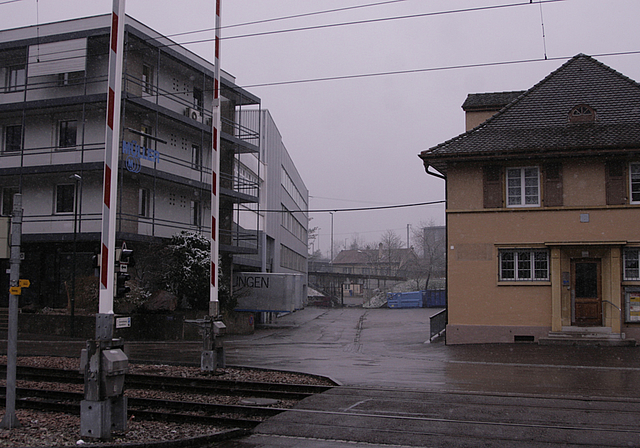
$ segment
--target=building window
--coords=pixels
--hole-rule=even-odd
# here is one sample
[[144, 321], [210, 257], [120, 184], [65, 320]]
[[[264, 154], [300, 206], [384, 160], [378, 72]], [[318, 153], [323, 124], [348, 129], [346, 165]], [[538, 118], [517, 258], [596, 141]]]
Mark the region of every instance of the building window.
[[507, 174], [507, 203], [508, 207], [522, 207], [537, 206], [540, 204], [539, 189], [539, 171], [538, 167], [524, 167], [520, 168], [509, 168], [506, 170]]
[[194, 87], [193, 93], [194, 103], [194, 107], [197, 111], [202, 112], [203, 108], [203, 92], [200, 88]]
[[58, 84], [60, 87], [72, 85], [76, 85], [80, 84], [83, 80], [84, 76], [84, 71], [78, 71], [74, 72], [58, 73]]
[[24, 65], [9, 67], [7, 71], [7, 82], [6, 80], [7, 91], [11, 92], [16, 91], [23, 90], [25, 85], [26, 77], [26, 70]]
[[142, 84], [143, 92], [147, 94], [153, 94], [153, 71], [152, 67], [147, 65], [143, 65], [142, 70]]
[[11, 216], [13, 211], [13, 201], [14, 195], [19, 192], [18, 187], [2, 187], [2, 208], [0, 211], [2, 216]]
[[139, 217], [149, 217], [150, 215], [149, 210], [150, 212], [150, 193], [149, 189], [144, 188], [140, 188], [139, 193]]
[[153, 128], [150, 126], [146, 125], [142, 125], [140, 131], [141, 129], [141, 146], [145, 148], [152, 148], [152, 139], [149, 137], [153, 136]]
[[281, 267], [282, 267], [300, 272], [306, 272], [306, 258], [294, 251], [284, 245], [280, 245], [280, 263]]
[[77, 120], [66, 120], [64, 121], [60, 121], [59, 126], [59, 141], [58, 148], [68, 148], [75, 147], [77, 142]]
[[191, 220], [191, 225], [198, 226], [202, 225], [201, 224], [201, 213], [200, 202], [196, 201], [191, 201], [191, 214], [190, 212]]
[[192, 167], [195, 169], [199, 169], [201, 165], [201, 157], [202, 159], [201, 149], [199, 145], [192, 144], [192, 155], [191, 159]]
[[4, 150], [5, 152], [20, 151], [22, 147], [22, 126], [20, 125], [5, 126], [5, 141]]
[[640, 280], [640, 249], [635, 248], [633, 249], [625, 249], [623, 252], [624, 274], [624, 280]]
[[55, 212], [56, 214], [73, 213], [74, 209], [75, 189], [75, 184], [61, 184], [56, 186], [56, 195]]
[[640, 203], [640, 163], [632, 163], [630, 166], [630, 181], [631, 203]]
[[595, 112], [590, 106], [584, 105], [578, 105], [571, 110], [569, 116], [569, 122], [576, 123], [595, 122]]
[[512, 249], [508, 250], [501, 250], [499, 255], [500, 270], [499, 281], [545, 281], [549, 280], [549, 256], [548, 251], [544, 250], [520, 249]]

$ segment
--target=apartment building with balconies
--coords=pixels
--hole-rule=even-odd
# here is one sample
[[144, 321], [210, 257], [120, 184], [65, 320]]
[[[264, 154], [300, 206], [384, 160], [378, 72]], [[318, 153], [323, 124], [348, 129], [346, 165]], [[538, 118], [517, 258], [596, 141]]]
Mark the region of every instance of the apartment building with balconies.
[[[31, 287], [23, 292], [22, 303], [34, 303], [41, 307], [66, 307], [73, 270], [80, 279], [94, 275], [92, 259], [100, 244], [110, 15], [99, 16], [0, 31], [0, 175], [1, 215], [10, 215], [14, 193], [23, 193], [22, 277], [31, 279]], [[210, 235], [212, 131], [213, 64], [128, 16], [126, 20], [120, 141], [121, 147], [118, 169], [117, 241], [143, 251], [152, 242], [165, 239], [184, 230]], [[260, 99], [237, 85], [231, 75], [221, 71], [220, 253], [223, 271], [244, 270], [242, 265], [233, 265], [235, 254], [258, 254], [260, 184], [257, 175], [247, 175], [239, 161], [246, 153], [260, 158], [259, 128], [244, 126], [242, 109], [260, 109]], [[9, 283], [3, 264], [0, 276], [0, 284]]]

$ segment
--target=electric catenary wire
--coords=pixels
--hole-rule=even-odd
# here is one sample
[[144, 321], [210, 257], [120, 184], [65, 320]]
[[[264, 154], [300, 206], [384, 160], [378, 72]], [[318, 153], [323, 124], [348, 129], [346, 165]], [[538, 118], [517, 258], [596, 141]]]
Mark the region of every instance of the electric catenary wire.
[[[303, 31], [358, 25], [416, 18], [462, 13], [502, 9], [525, 6], [531, 4], [531, 2], [520, 2], [510, 4], [485, 6], [452, 10], [440, 11], [382, 18], [343, 22], [319, 25], [285, 29], [229, 36], [222, 39], [226, 40], [253, 37]], [[212, 37], [200, 40], [183, 42], [175, 45], [185, 45], [209, 42], [213, 41]], [[540, 3], [553, 3], [571, 1], [569, 0], [540, 0]]]
[[[269, 23], [297, 18], [307, 17], [325, 14], [372, 7], [408, 1], [406, 0], [390, 0], [388, 1], [348, 7], [338, 8], [307, 13], [285, 16], [242, 23], [232, 25], [222, 26], [221, 29], [227, 29], [260, 24]], [[214, 31], [216, 28], [208, 28], [199, 30], [177, 33], [168, 35], [165, 37], [174, 37], [195, 34], [206, 32]], [[12, 0], [16, 2], [20, 0]]]
[[434, 201], [416, 203], [391, 205], [366, 207], [344, 208], [311, 209], [305, 210], [260, 210], [261, 213], [326, 213], [351, 212], [368, 211], [383, 210], [414, 207], [431, 205], [444, 204], [446, 200], [440, 200]]

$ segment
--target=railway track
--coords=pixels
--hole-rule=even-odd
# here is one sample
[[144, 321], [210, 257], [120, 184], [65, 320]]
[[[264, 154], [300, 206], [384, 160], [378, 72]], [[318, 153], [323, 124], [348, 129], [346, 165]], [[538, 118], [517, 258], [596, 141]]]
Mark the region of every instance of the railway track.
[[[224, 380], [213, 378], [176, 377], [139, 374], [127, 374], [125, 381], [128, 396], [128, 415], [139, 420], [157, 420], [176, 423], [196, 423], [206, 425], [251, 429], [266, 419], [285, 411], [286, 407], [277, 407], [277, 403], [283, 402], [292, 403], [328, 390], [331, 386], [306, 385]], [[56, 390], [56, 384], [84, 385], [84, 377], [78, 371], [35, 367], [17, 366], [17, 380], [44, 385], [41, 387], [16, 387], [16, 408], [56, 412], [80, 415], [80, 403], [84, 396], [83, 392]], [[220, 404], [203, 401], [215, 401], [217, 396], [270, 399], [273, 404], [269, 407], [253, 405]], [[155, 391], [155, 395], [169, 394], [187, 396], [193, 395], [208, 397], [203, 400], [194, 401], [157, 398], [143, 398], [136, 396], [141, 391]], [[1, 399], [4, 403], [5, 387], [0, 387]], [[6, 366], [0, 364], [0, 375], [6, 371]]]
[[[210, 394], [222, 394], [235, 396], [298, 400], [329, 390], [332, 386], [256, 382], [224, 380], [215, 378], [189, 378], [141, 374], [126, 374], [125, 383], [128, 389], [168, 390], [173, 392], [194, 393], [203, 395]], [[78, 371], [35, 367], [17, 366], [17, 380], [44, 382], [55, 382], [73, 384], [84, 384], [84, 377]], [[0, 376], [6, 372], [6, 365], [0, 365]]]
[[[216, 404], [128, 397], [128, 415], [140, 420], [157, 420], [176, 423], [196, 423], [205, 425], [252, 429], [265, 419], [276, 415], [286, 410], [282, 408]], [[55, 412], [61, 412], [76, 415], [80, 415], [80, 401], [84, 398], [83, 393], [24, 388], [16, 388], [17, 397], [16, 408]], [[4, 399], [5, 387], [0, 387], [0, 398]]]

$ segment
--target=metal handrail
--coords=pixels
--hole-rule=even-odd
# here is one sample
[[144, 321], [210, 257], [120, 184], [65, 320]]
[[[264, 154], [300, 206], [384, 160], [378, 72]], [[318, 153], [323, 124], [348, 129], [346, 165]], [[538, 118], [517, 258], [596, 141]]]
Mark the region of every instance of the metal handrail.
[[622, 330], [622, 328], [624, 321], [624, 317], [623, 310], [619, 307], [613, 303], [608, 300], [602, 299], [602, 302], [608, 303], [609, 304], [618, 310], [620, 314], [620, 326]]
[[439, 312], [431, 316], [430, 317], [430, 337], [429, 341], [432, 342], [436, 338], [440, 336], [445, 333], [446, 329], [447, 315], [447, 309], [444, 309]]

